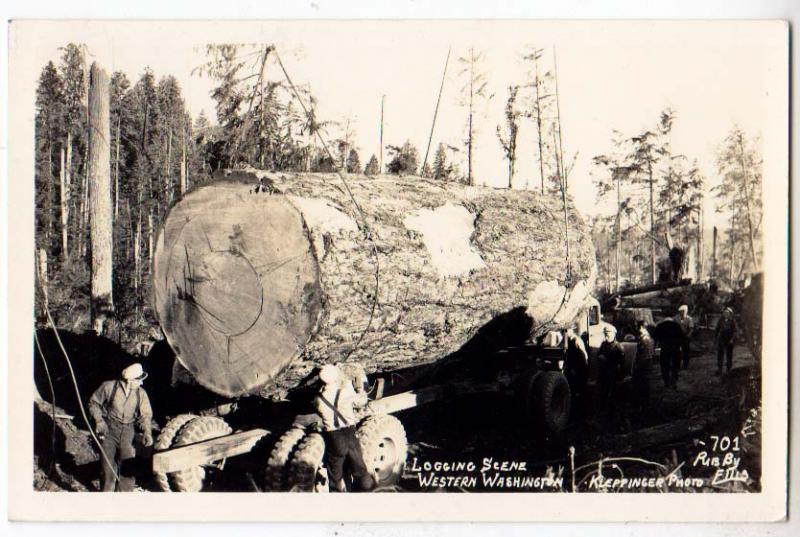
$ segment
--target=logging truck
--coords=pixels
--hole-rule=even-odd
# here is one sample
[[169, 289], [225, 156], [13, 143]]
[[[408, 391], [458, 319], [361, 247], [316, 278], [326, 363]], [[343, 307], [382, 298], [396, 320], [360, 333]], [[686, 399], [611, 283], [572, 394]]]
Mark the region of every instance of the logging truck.
[[[529, 193], [397, 177], [341, 181], [333, 175], [249, 173], [232, 172], [190, 192], [170, 209], [156, 243], [153, 265], [154, 308], [162, 330], [181, 367], [202, 387], [231, 400], [254, 393], [270, 399], [291, 399], [301, 385], [313, 385], [314, 372], [326, 362], [340, 365], [357, 385], [374, 386], [356, 433], [366, 465], [379, 487], [397, 483], [405, 463], [408, 439], [396, 412], [459, 395], [490, 392], [514, 395], [525, 415], [545, 433], [563, 430], [569, 419], [570, 387], [564, 373], [566, 346], [548, 336], [576, 323], [593, 357], [601, 342], [604, 324], [598, 302], [591, 297], [595, 278], [594, 251], [584, 222], [571, 205], [564, 213], [552, 210], [553, 202]], [[268, 422], [234, 431], [221, 411], [216, 415], [180, 414], [167, 421], [156, 440], [152, 465], [156, 481], [163, 491], [202, 491], [206, 467], [252, 450], [260, 441], [273, 444], [263, 477], [268, 490], [312, 491], [321, 486], [325, 445], [312, 414], [300, 414], [286, 431], [272, 431]], [[564, 255], [563, 215], [569, 214], [571, 254]], [[399, 381], [395, 371], [405, 368], [419, 371], [414, 381]], [[635, 344], [625, 344], [628, 371], [635, 356]]]

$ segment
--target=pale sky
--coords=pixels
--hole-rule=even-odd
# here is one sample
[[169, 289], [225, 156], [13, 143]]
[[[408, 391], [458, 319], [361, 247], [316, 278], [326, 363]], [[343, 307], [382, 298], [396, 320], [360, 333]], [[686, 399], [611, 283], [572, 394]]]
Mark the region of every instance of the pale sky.
[[[472, 46], [485, 53], [484, 69], [493, 97], [477, 120], [479, 131], [476, 142], [475, 173], [478, 183], [503, 187], [507, 182], [507, 163], [494, 131], [502, 124], [508, 85], [529, 83], [520, 56], [528, 44], [546, 49], [542, 67], [551, 68], [554, 47], [557, 53], [565, 161], [578, 154], [570, 179], [570, 192], [582, 212], [589, 215], [610, 209], [597, 203], [590, 173], [592, 156], [610, 151], [613, 128], [631, 136], [655, 125], [661, 110], [670, 105], [678, 114], [671, 137], [674, 151], [697, 159], [710, 187], [718, 182], [714, 160], [715, 150], [735, 122], [751, 136], [786, 126], [769, 119], [781, 104], [772, 96], [776, 77], [788, 69], [783, 60], [785, 36], [779, 23], [703, 22], [547, 22], [536, 21], [456, 22], [297, 22], [225, 23], [52, 23], [53, 31], [43, 32], [42, 45], [29, 52], [33, 84], [46, 60], [57, 58], [57, 47], [70, 41], [81, 41], [110, 70], [123, 70], [134, 83], [146, 65], [159, 77], [172, 73], [180, 83], [189, 109], [194, 117], [203, 109], [213, 120], [215, 112], [209, 95], [212, 81], [190, 74], [205, 59], [203, 45], [209, 42], [275, 43], [291, 76], [299, 84], [309, 84], [319, 101], [318, 116], [325, 120], [352, 120], [362, 164], [379, 151], [378, 137], [381, 95], [386, 95], [384, 144], [400, 145], [409, 138], [423, 157], [448, 47], [453, 47], [429, 161], [438, 142], [463, 147], [467, 112], [460, 104], [459, 58]], [[518, 140], [517, 185], [538, 184], [538, 164], [535, 158], [535, 133], [531, 122], [524, 122]], [[707, 196], [706, 223], [725, 222], [714, 214], [712, 196]], [[267, 73], [274, 79], [282, 75], [273, 61]]]

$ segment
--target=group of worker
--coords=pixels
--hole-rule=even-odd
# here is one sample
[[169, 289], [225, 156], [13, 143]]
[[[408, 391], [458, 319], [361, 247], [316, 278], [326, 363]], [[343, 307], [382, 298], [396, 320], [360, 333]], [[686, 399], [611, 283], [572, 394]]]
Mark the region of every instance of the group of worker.
[[[102, 447], [103, 491], [129, 491], [134, 489], [131, 467], [136, 455], [134, 444], [138, 426], [142, 446], [153, 446], [151, 404], [142, 384], [147, 375], [138, 362], [123, 369], [120, 379], [104, 382], [89, 400], [89, 411], [95, 421], [95, 433]], [[366, 383], [356, 382], [336, 365], [324, 365], [319, 372], [321, 388], [315, 400], [316, 411], [321, 419], [321, 426], [326, 442], [326, 463], [331, 491], [370, 490], [374, 485], [360, 454], [356, 437], [357, 409], [367, 405]], [[670, 324], [659, 323], [656, 332], [661, 348], [660, 365], [665, 387], [676, 387], [679, 369], [685, 369], [689, 366], [691, 341], [695, 332], [695, 325], [686, 305], [682, 305]], [[623, 375], [624, 351], [612, 326], [607, 324], [604, 328], [604, 339], [597, 353], [600, 395], [612, 410], [616, 388]], [[585, 343], [573, 326], [563, 331], [563, 340], [567, 350], [564, 371], [570, 383], [579, 415], [586, 402], [589, 358]], [[647, 397], [649, 368], [655, 353], [655, 344], [648, 327], [640, 322], [637, 335], [637, 354], [632, 375], [636, 394]], [[731, 309], [726, 307], [716, 327], [717, 375], [721, 375], [723, 364], [730, 371], [738, 328]], [[345, 463], [350, 467], [347, 477], [344, 471]]]

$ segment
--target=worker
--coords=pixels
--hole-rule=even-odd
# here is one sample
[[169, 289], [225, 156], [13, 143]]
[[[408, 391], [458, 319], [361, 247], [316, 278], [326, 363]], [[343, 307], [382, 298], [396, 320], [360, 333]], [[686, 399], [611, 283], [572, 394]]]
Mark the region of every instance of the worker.
[[325, 460], [329, 476], [331, 490], [335, 492], [345, 492], [347, 488], [344, 472], [345, 462], [347, 462], [352, 473], [348, 481], [352, 481], [355, 488], [364, 492], [373, 488], [374, 483], [365, 466], [356, 437], [356, 409], [364, 407], [367, 403], [367, 394], [362, 385], [354, 387], [352, 380], [338, 367], [328, 363], [320, 369], [319, 377], [323, 385], [315, 401], [316, 409], [322, 420], [326, 449]]
[[599, 378], [600, 382], [601, 392], [609, 405], [614, 396], [616, 387], [624, 361], [624, 352], [621, 345], [616, 339], [616, 331], [611, 325], [606, 325], [603, 329], [604, 339], [598, 351]]
[[690, 342], [694, 332], [694, 322], [692, 318], [688, 313], [688, 306], [684, 304], [679, 307], [678, 313], [675, 317], [675, 321], [680, 325], [683, 335], [680, 345], [681, 346], [682, 364], [683, 369], [688, 368], [690, 353]]
[[665, 387], [670, 388], [676, 388], [682, 355], [682, 343], [684, 338], [683, 331], [679, 323], [673, 318], [667, 317], [656, 325], [655, 332], [656, 339], [660, 346], [660, 363], [662, 375]]
[[142, 432], [142, 444], [146, 447], [153, 445], [152, 430], [152, 413], [150, 401], [141, 384], [147, 375], [139, 363], [135, 363], [123, 369], [120, 379], [105, 381], [93, 394], [89, 402], [89, 411], [95, 423], [95, 432], [101, 441], [103, 470], [103, 485], [102, 490], [106, 492], [134, 490], [134, 481], [132, 469], [136, 454], [134, 446], [135, 426]]
[[576, 332], [576, 326], [568, 327], [564, 332], [564, 338], [566, 346], [566, 358], [564, 372], [569, 382], [573, 399], [573, 407], [577, 414], [581, 414], [585, 401], [585, 390], [588, 380], [588, 354], [583, 339]]
[[649, 399], [649, 380], [655, 348], [655, 344], [648, 328], [642, 321], [638, 325], [637, 344], [636, 359], [633, 366], [632, 377], [637, 400], [644, 405]]
[[733, 350], [734, 345], [738, 332], [738, 327], [731, 308], [727, 307], [723, 310], [723, 315], [718, 321], [715, 333], [715, 339], [717, 350], [717, 368], [716, 375], [722, 374], [723, 359], [726, 358], [726, 372], [730, 371], [732, 366]]

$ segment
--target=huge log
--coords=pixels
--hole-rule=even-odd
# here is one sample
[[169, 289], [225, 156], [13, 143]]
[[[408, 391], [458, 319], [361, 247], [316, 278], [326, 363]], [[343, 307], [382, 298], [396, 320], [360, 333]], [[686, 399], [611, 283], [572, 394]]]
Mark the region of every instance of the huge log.
[[236, 396], [260, 390], [262, 395], [284, 394], [321, 363], [358, 360], [371, 372], [429, 363], [456, 351], [492, 319], [520, 308], [531, 322], [534, 335], [574, 320], [594, 286], [595, 254], [584, 223], [571, 205], [569, 209], [572, 281], [563, 281], [568, 272], [561, 200], [524, 191], [510, 191], [409, 178], [383, 177], [372, 179], [349, 177], [346, 185], [333, 174], [270, 174], [262, 172], [234, 172], [187, 193], [170, 211], [157, 240], [153, 276], [155, 310], [163, 330], [179, 360], [200, 384], [223, 396]]

